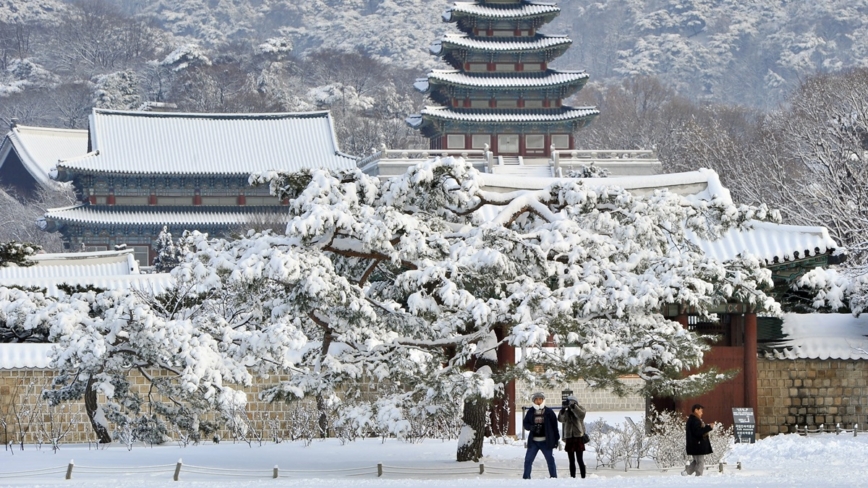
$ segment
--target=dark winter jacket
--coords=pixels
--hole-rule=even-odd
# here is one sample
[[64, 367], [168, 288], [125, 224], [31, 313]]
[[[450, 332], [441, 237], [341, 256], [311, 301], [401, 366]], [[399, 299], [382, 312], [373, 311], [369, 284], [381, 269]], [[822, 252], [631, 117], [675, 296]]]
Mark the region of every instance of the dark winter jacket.
[[[560, 439], [557, 417], [552, 409], [544, 406], [544, 419], [546, 446], [551, 449], [556, 448]], [[533, 438], [533, 429], [536, 410], [535, 408], [530, 408], [526, 414], [523, 421], [523, 425], [525, 430], [529, 431], [530, 438]]]
[[705, 455], [713, 453], [708, 433], [712, 431], [712, 426], [707, 425], [694, 415], [690, 415], [687, 421], [686, 428], [686, 451], [688, 455]]
[[574, 437], [581, 438], [586, 431], [584, 421], [586, 414], [586, 409], [582, 406], [572, 402], [569, 407], [561, 409], [558, 415], [558, 421], [564, 424], [563, 433], [564, 440]]

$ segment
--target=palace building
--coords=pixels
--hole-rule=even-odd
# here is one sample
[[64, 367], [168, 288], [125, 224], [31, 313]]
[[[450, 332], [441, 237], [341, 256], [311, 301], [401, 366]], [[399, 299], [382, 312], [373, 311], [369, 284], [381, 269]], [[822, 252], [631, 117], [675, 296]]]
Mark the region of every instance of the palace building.
[[255, 188], [248, 184], [250, 174], [276, 170], [289, 171], [307, 168], [347, 169], [356, 168], [356, 159], [339, 151], [330, 114], [325, 112], [257, 114], [205, 114], [121, 111], [94, 109], [90, 119], [86, 152], [78, 157], [60, 161], [51, 172], [53, 180], [72, 183], [80, 203], [70, 207], [50, 209], [39, 223], [45, 231], [60, 231], [66, 251], [105, 251], [123, 243], [135, 251], [136, 260], [143, 266], [150, 265], [155, 257], [154, 244], [164, 225], [176, 237], [186, 230], [196, 230], [217, 236], [259, 227], [274, 227], [285, 221], [286, 209], [265, 187]]
[[88, 131], [84, 130], [77, 130], [21, 126], [13, 119], [10, 129], [0, 144], [0, 184], [20, 198], [28, 199], [35, 196], [42, 189], [55, 189], [61, 184], [51, 179], [49, 173], [59, 160], [75, 157], [85, 154], [87, 150]]

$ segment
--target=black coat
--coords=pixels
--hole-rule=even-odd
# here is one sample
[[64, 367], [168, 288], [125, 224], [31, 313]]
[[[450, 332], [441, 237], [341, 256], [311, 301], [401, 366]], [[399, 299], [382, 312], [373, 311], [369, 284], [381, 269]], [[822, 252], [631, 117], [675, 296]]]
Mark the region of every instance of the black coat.
[[[558, 431], [558, 425], [557, 416], [551, 408], [545, 407], [544, 410], [544, 421], [543, 421], [545, 428], [546, 446], [551, 449], [556, 448], [560, 439], [560, 434]], [[525, 430], [532, 432], [534, 422], [535, 412], [535, 408], [530, 408], [524, 417], [523, 424]], [[530, 437], [534, 437], [531, 432]]]
[[703, 455], [712, 454], [712, 449], [710, 440], [707, 434], [713, 430], [712, 426], [703, 424], [701, 420], [694, 415], [690, 415], [686, 424], [686, 451], [688, 455]]

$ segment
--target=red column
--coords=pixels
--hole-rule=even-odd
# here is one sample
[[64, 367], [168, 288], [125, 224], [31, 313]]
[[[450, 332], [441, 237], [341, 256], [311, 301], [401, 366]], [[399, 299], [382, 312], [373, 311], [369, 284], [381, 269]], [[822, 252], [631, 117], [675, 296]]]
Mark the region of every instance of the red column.
[[111, 206], [115, 205], [116, 201], [114, 191], [113, 189], [110, 189], [106, 200], [107, 205]]
[[744, 390], [745, 406], [753, 408], [755, 417], [758, 421], [760, 417], [758, 410], [758, 398], [757, 385], [758, 381], [757, 362], [757, 322], [756, 313], [747, 313], [744, 317]]
[[240, 206], [245, 206], [246, 204], [246, 196], [243, 191], [238, 195], [237, 200], [237, 204]]
[[148, 205], [151, 206], [156, 206], [158, 203], [157, 197], [155, 193], [151, 192], [148, 198]]
[[201, 195], [200, 190], [196, 189], [194, 193], [193, 200], [193, 204], [194, 206], [198, 206], [202, 205], [202, 199]]

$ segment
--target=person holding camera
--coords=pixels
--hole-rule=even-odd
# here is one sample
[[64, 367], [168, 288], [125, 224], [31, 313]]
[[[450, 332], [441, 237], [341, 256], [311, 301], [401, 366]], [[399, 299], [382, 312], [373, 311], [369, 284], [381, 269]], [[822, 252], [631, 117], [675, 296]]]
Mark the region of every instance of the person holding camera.
[[586, 467], [583, 460], [583, 453], [585, 450], [585, 445], [589, 440], [585, 426], [584, 421], [586, 414], [586, 410], [583, 406], [579, 405], [575, 396], [568, 396], [563, 402], [563, 407], [558, 415], [558, 419], [563, 425], [563, 436], [565, 444], [565, 450], [568, 456], [570, 473], [572, 478], [576, 478], [576, 463], [578, 462], [581, 478], [586, 478]]
[[686, 450], [687, 454], [692, 456], [692, 461], [681, 474], [685, 477], [695, 473], [696, 476], [702, 476], [704, 469], [704, 460], [705, 456], [713, 452], [709, 437], [709, 433], [713, 430], [716, 423], [706, 424], [702, 419], [704, 408], [701, 404], [697, 404], [692, 407], [692, 412], [686, 423]]
[[524, 466], [523, 479], [530, 479], [533, 462], [538, 452], [542, 451], [547, 463], [550, 478], [557, 478], [556, 464], [553, 455], [553, 449], [557, 446], [560, 439], [558, 428], [557, 417], [552, 409], [545, 406], [545, 397], [543, 393], [537, 392], [532, 395], [533, 408], [528, 411], [523, 420], [524, 429], [530, 432], [527, 444], [527, 449]]

